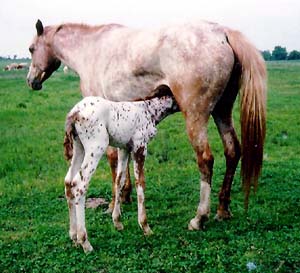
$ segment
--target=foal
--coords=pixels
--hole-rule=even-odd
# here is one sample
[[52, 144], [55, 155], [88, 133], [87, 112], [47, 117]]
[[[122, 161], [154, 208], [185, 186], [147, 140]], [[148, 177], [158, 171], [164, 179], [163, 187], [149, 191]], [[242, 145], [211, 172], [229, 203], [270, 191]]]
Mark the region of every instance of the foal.
[[122, 191], [126, 177], [126, 170], [129, 154], [132, 153], [133, 157], [138, 205], [138, 223], [146, 235], [151, 234], [152, 232], [147, 222], [144, 200], [145, 181], [144, 172], [144, 163], [147, 152], [147, 144], [155, 135], [157, 130], [156, 125], [168, 115], [179, 110], [175, 99], [170, 95], [163, 95], [148, 100], [135, 102], [112, 102], [99, 97], [87, 97], [74, 106], [67, 116], [65, 138], [64, 145], [65, 155], [68, 160], [72, 159], [68, 172], [65, 178], [65, 192], [69, 208], [70, 224], [70, 235], [71, 239], [80, 244], [83, 248], [85, 252], [92, 251], [92, 247], [88, 240], [85, 224], [85, 198], [90, 179], [95, 171], [99, 161], [109, 145], [118, 147], [118, 164], [115, 188], [116, 197], [112, 217], [114, 225], [118, 230], [122, 230], [123, 226], [120, 220], [120, 204]]

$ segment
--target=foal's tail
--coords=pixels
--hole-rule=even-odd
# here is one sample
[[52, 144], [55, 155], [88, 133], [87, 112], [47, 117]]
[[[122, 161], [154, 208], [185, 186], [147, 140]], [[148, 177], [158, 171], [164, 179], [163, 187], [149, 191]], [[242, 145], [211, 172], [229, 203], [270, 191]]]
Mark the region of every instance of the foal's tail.
[[241, 128], [242, 150], [242, 156], [241, 171], [243, 183], [243, 187], [245, 192], [245, 207], [247, 210], [250, 191], [252, 185], [254, 186], [254, 190], [256, 190], [258, 182], [258, 178], [261, 172], [263, 157], [263, 149], [266, 131], [266, 79], [267, 75], [266, 70], [265, 63], [260, 53], [240, 32], [228, 29], [225, 30], [227, 35], [228, 41], [233, 50], [237, 60], [241, 67], [240, 90], [241, 97], [240, 102], [240, 118]]
[[73, 140], [77, 135], [76, 129], [75, 126], [75, 120], [78, 113], [78, 112], [73, 113], [71, 112], [67, 115], [65, 127], [64, 146], [64, 153], [66, 160], [70, 161], [72, 159], [73, 155]]

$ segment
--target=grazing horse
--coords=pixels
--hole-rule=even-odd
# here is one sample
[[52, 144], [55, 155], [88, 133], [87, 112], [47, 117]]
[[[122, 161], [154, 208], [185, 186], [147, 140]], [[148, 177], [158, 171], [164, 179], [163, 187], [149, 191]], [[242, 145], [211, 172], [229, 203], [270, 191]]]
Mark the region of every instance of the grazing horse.
[[26, 62], [22, 63], [19, 63], [16, 68], [17, 69], [19, 70], [24, 69], [28, 69], [29, 67], [28, 63], [24, 63]]
[[5, 66], [4, 70], [8, 70], [9, 71], [18, 69], [18, 64], [16, 63], [12, 63], [10, 64]]
[[134, 102], [114, 102], [106, 100], [100, 97], [87, 97], [74, 106], [67, 116], [65, 139], [64, 143], [66, 159], [72, 159], [70, 167], [65, 179], [65, 191], [68, 202], [70, 221], [70, 237], [77, 243], [81, 244], [85, 252], [93, 250], [88, 240], [85, 224], [85, 197], [90, 180], [97, 167], [99, 161], [109, 145], [118, 147], [118, 164], [116, 181], [115, 186], [115, 203], [112, 217], [114, 225], [118, 230], [122, 230], [123, 226], [120, 220], [120, 211], [121, 193], [123, 189], [126, 177], [126, 170], [129, 154], [132, 153], [133, 157], [138, 205], [138, 223], [143, 230], [145, 235], [152, 234], [151, 230], [147, 222], [144, 192], [145, 188], [144, 163], [147, 152], [147, 143], [156, 135], [156, 125], [169, 114], [178, 111], [178, 107], [172, 95], [165, 95], [160, 97], [156, 97], [149, 100]]
[[[241, 170], [243, 186], [245, 193], [245, 204], [247, 208], [249, 195], [252, 185], [256, 186], [262, 168], [263, 150], [265, 136], [266, 110], [266, 73], [265, 64], [259, 51], [239, 32], [217, 24], [203, 21], [197, 23], [172, 26], [154, 30], [138, 30], [115, 24], [92, 26], [77, 24], [64, 24], [44, 27], [39, 20], [36, 25], [37, 33], [29, 49], [32, 55], [32, 62], [27, 79], [29, 86], [37, 90], [42, 88], [42, 84], [62, 62], [79, 74], [82, 96], [96, 95], [114, 101], [130, 101], [151, 97], [158, 86], [165, 85], [169, 87], [177, 102], [186, 122], [186, 129], [191, 144], [196, 154], [200, 175], [200, 200], [196, 215], [189, 223], [189, 229], [200, 229], [210, 214], [210, 196], [214, 159], [208, 142], [207, 127], [209, 116], [213, 117], [223, 143], [226, 162], [226, 170], [222, 187], [219, 194], [219, 202], [216, 219], [220, 220], [230, 218], [230, 194], [232, 182], [239, 159], [242, 158]], [[240, 93], [240, 106], [241, 146], [237, 137], [233, 124], [232, 109], [238, 93]]]

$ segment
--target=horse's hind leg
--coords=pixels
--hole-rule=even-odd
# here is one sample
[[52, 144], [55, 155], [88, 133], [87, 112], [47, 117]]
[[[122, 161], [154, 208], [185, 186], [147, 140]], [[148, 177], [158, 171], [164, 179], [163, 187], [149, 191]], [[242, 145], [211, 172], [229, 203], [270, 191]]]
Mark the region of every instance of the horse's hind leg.
[[210, 201], [211, 185], [214, 159], [209, 146], [207, 134], [207, 125], [209, 114], [200, 116], [198, 112], [195, 116], [191, 111], [190, 114], [186, 116], [186, 124], [189, 137], [192, 145], [196, 153], [199, 170], [201, 174], [200, 183], [200, 201], [198, 207], [196, 216], [190, 221], [189, 226], [189, 230], [197, 230], [203, 228], [205, 221], [207, 221], [209, 217], [210, 211]]
[[230, 202], [230, 195], [231, 187], [237, 165], [241, 155], [240, 143], [239, 142], [233, 125], [232, 114], [232, 108], [238, 92], [239, 71], [240, 67], [236, 65], [233, 70], [231, 77], [224, 92], [222, 96], [216, 105], [212, 113], [215, 123], [216, 124], [223, 143], [224, 149], [224, 153], [226, 160], [226, 170], [221, 190], [219, 194], [219, 204], [217, 212], [215, 219], [220, 220], [227, 219], [231, 217], [231, 213], [229, 208]]
[[232, 118], [230, 117], [221, 117], [215, 114], [213, 116], [223, 142], [224, 149], [224, 153], [226, 160], [226, 170], [221, 190], [219, 194], [219, 204], [217, 212], [215, 219], [220, 220], [227, 219], [231, 217], [231, 213], [229, 208], [230, 202], [230, 195], [231, 187], [234, 176], [238, 162], [240, 158], [241, 151], [240, 150], [240, 145], [235, 132], [233, 125]]

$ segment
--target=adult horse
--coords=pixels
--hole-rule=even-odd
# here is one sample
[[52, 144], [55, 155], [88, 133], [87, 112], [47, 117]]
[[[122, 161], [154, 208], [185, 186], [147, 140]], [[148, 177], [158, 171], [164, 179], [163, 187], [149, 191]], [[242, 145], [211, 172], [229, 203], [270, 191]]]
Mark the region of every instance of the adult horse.
[[[247, 206], [251, 185], [256, 186], [261, 171], [265, 133], [266, 99], [266, 73], [265, 64], [258, 50], [239, 32], [214, 23], [204, 22], [174, 26], [155, 30], [137, 30], [115, 24], [96, 26], [90, 26], [78, 24], [64, 24], [44, 27], [39, 20], [36, 25], [37, 33], [29, 49], [32, 55], [32, 61], [27, 80], [32, 89], [38, 90], [42, 88], [42, 84], [58, 67], [61, 61], [78, 73], [83, 96], [96, 95], [115, 101], [123, 101], [138, 100], [153, 96], [159, 85], [167, 85], [175, 97], [186, 122], [186, 128], [190, 142], [196, 154], [200, 174], [200, 200], [196, 215], [189, 223], [189, 229], [200, 229], [210, 213], [210, 199], [213, 165], [214, 160], [207, 137], [207, 123], [212, 114], [223, 143], [226, 162], [226, 170], [222, 187], [219, 194], [219, 203], [216, 216], [218, 220], [230, 218], [230, 194], [233, 177], [239, 160], [242, 155], [241, 171], [245, 195], [245, 205]], [[233, 104], [240, 90], [240, 98], [241, 148], [233, 125], [232, 114]]]

